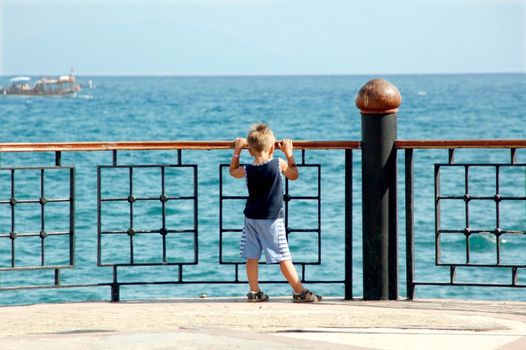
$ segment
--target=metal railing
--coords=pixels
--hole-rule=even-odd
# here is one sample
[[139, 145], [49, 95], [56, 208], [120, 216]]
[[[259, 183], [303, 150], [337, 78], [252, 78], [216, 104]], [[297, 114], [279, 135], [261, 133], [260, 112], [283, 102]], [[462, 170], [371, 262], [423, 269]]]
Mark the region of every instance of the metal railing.
[[[526, 203], [526, 196], [516, 195], [501, 195], [501, 184], [503, 175], [501, 170], [507, 168], [526, 168], [526, 163], [517, 163], [517, 149], [526, 148], [526, 140], [440, 140], [436, 141], [426, 140], [416, 141], [396, 141], [395, 146], [400, 150], [404, 150], [405, 156], [405, 191], [406, 241], [406, 286], [408, 299], [414, 299], [416, 286], [459, 286], [482, 287], [501, 287], [524, 288], [526, 284], [519, 283], [518, 276], [519, 269], [525, 268], [526, 264], [514, 263], [503, 263], [501, 257], [501, 242], [504, 235], [524, 236], [526, 232], [526, 226], [522, 229], [507, 229], [503, 228], [505, 224], [501, 217], [501, 208], [504, 203], [512, 201], [521, 201]], [[438, 149], [447, 150], [447, 162], [435, 163], [433, 168], [434, 186], [434, 259], [434, 265], [438, 267], [445, 267], [449, 269], [449, 279], [445, 281], [439, 281], [428, 278], [415, 280], [415, 227], [414, 204], [415, 197], [414, 180], [414, 151], [419, 149], [427, 150]], [[455, 153], [456, 149], [476, 149], [480, 150], [497, 149], [508, 149], [510, 153], [509, 162], [455, 162]], [[480, 282], [475, 279], [470, 280], [465, 278], [460, 282], [457, 278], [457, 272], [459, 268], [477, 269], [482, 272], [486, 269], [505, 269], [510, 271], [508, 282], [501, 283], [495, 282]], [[472, 248], [470, 244], [470, 239], [482, 235], [493, 237], [495, 244], [495, 258], [493, 262], [476, 262], [471, 258]], [[443, 257], [442, 250], [442, 241], [445, 235], [455, 235], [464, 239], [465, 243], [463, 258], [452, 261]], [[470, 175], [482, 170], [491, 170], [493, 186], [493, 190], [487, 190], [492, 194], [477, 195], [470, 192]], [[495, 208], [494, 223], [491, 227], [480, 227], [480, 223], [473, 221], [470, 216], [472, 208], [469, 206], [481, 202], [490, 203]], [[460, 203], [463, 219], [462, 227], [446, 228], [441, 226], [444, 216], [442, 206], [447, 202]], [[441, 173], [446, 169], [452, 168], [460, 169], [459, 182], [462, 186], [455, 195], [441, 193]], [[449, 216], [456, 214], [448, 211]], [[493, 213], [486, 213], [490, 218]]]
[[[33, 152], [53, 152], [55, 165], [0, 167], [0, 208], [8, 208], [9, 229], [0, 231], [0, 240], [10, 241], [10, 249], [0, 249], [0, 256], [6, 255], [0, 268], [0, 273], [33, 270], [52, 270], [54, 274], [52, 283], [5, 286], [0, 283], [0, 291], [49, 288], [110, 287], [112, 301], [120, 301], [120, 287], [127, 286], [177, 284], [239, 284], [247, 282], [240, 276], [240, 268], [244, 261], [225, 258], [223, 250], [225, 235], [238, 234], [242, 228], [229, 226], [223, 220], [225, 203], [245, 200], [245, 195], [232, 195], [225, 191], [223, 175], [229, 164], [218, 163], [219, 202], [218, 257], [217, 266], [229, 265], [234, 267], [234, 276], [230, 279], [185, 278], [185, 267], [199, 264], [201, 251], [199, 247], [199, 229], [198, 164], [183, 163], [183, 150], [228, 150], [233, 144], [227, 141], [152, 142], [34, 143], [20, 143], [0, 144], [0, 153]], [[408, 299], [414, 299], [416, 286], [457, 286], [525, 288], [526, 284], [520, 283], [519, 272], [526, 267], [526, 263], [512, 263], [501, 260], [502, 238], [506, 236], [525, 236], [526, 229], [510, 229], [502, 222], [502, 206], [510, 202], [526, 202], [526, 195], [503, 195], [500, 190], [504, 171], [510, 168], [526, 170], [526, 164], [517, 162], [518, 149], [526, 148], [526, 140], [396, 140], [393, 147], [397, 151], [404, 151], [405, 217], [406, 290]], [[353, 151], [361, 149], [362, 143], [358, 141], [296, 141], [294, 145], [301, 153], [300, 167], [313, 169], [315, 174], [315, 193], [303, 194], [290, 191], [288, 181], [285, 182], [285, 219], [287, 234], [314, 233], [316, 254], [313, 258], [294, 261], [300, 268], [301, 281], [308, 283], [344, 284], [346, 299], [353, 299], [353, 250], [352, 243]], [[111, 165], [95, 165], [97, 177], [97, 259], [95, 268], [111, 268], [112, 280], [100, 283], [62, 283], [61, 270], [76, 268], [75, 235], [76, 167], [62, 165], [62, 152], [96, 152], [111, 151]], [[321, 184], [323, 165], [307, 162], [305, 155], [308, 150], [345, 150], [345, 176], [345, 211], [344, 226], [345, 244], [342, 248], [345, 259], [343, 278], [309, 279], [306, 272], [311, 265], [320, 265], [322, 261]], [[434, 256], [419, 256], [435, 266], [449, 269], [449, 280], [419, 279], [415, 278], [415, 222], [414, 153], [447, 149], [446, 162], [434, 162], [429, 174], [434, 180]], [[119, 164], [119, 152], [130, 150], [153, 151], [168, 150], [177, 152], [175, 164]], [[127, 267], [176, 266], [177, 272], [172, 279], [160, 280], [120, 281], [119, 269]], [[455, 162], [456, 149], [475, 149], [480, 150], [509, 149], [509, 162]], [[291, 227], [289, 220], [290, 204], [296, 201], [313, 202], [318, 213], [313, 227]], [[457, 272], [460, 268], [475, 269], [483, 274], [485, 269], [509, 269], [509, 281], [502, 283], [458, 280]], [[141, 236], [155, 236], [161, 239], [161, 251], [157, 260], [144, 261], [135, 259], [135, 240]], [[471, 238], [482, 235], [491, 236], [495, 242], [495, 261], [481, 263], [472, 259]], [[144, 168], [158, 173], [157, 184], [159, 195], [144, 196], [137, 195], [133, 175]], [[134, 221], [135, 206], [154, 204], [160, 207], [160, 221], [157, 227], [142, 227]], [[481, 228], [472, 222], [471, 207], [480, 202], [489, 203], [494, 207], [494, 226]], [[471, 193], [470, 176], [478, 171], [490, 172], [494, 176], [491, 194], [479, 195]], [[462, 259], [453, 261], [443, 257], [443, 238], [449, 235], [463, 238], [465, 247]], [[183, 260], [174, 259], [167, 250], [167, 238], [176, 235], [187, 237], [191, 251]], [[105, 217], [114, 215], [104, 207], [111, 204], [126, 205], [126, 229], [113, 229], [105, 226]], [[46, 243], [53, 237], [67, 238], [67, 250], [62, 263], [48, 262], [46, 250], [54, 248]], [[452, 168], [460, 170], [461, 191], [453, 195], [443, 192], [441, 175]], [[168, 205], [181, 202], [192, 222], [184, 227], [175, 226], [167, 218]], [[113, 262], [114, 256], [105, 256], [104, 237], [124, 237], [128, 242], [128, 248]], [[18, 241], [33, 237], [39, 239], [31, 251], [38, 259], [29, 264], [19, 261], [17, 254]], [[166, 183], [176, 171], [185, 171], [187, 195], [172, 195], [166, 188]], [[38, 229], [26, 230], [19, 228], [18, 209], [29, 207], [34, 211], [33, 216], [40, 216]], [[442, 227], [443, 218], [458, 213], [444, 212], [445, 203], [460, 204], [463, 221], [462, 227]], [[33, 194], [20, 197], [17, 194], [17, 178], [27, 172], [34, 174]], [[64, 229], [48, 228], [47, 212], [55, 205], [62, 205], [62, 218]], [[104, 185], [106, 176], [113, 179], [122, 178], [127, 189], [125, 194], [113, 195]], [[65, 184], [66, 191], [56, 197], [50, 189], [50, 173]], [[264, 280], [261, 283], [284, 283], [284, 281]], [[119, 172], [120, 176], [113, 176], [111, 172]]]
[[[0, 286], [0, 291], [51, 288], [110, 287], [112, 301], [120, 301], [120, 287], [125, 286], [176, 284], [232, 284], [247, 283], [239, 275], [239, 266], [245, 262], [225, 260], [222, 253], [223, 245], [223, 235], [230, 232], [240, 232], [241, 228], [223, 227], [223, 202], [243, 200], [247, 197], [225, 195], [223, 191], [223, 170], [228, 164], [219, 164], [219, 258], [218, 265], [234, 265], [236, 274], [233, 279], [223, 280], [200, 278], [185, 279], [185, 266], [199, 264], [199, 231], [198, 164], [188, 164], [183, 161], [182, 152], [188, 150], [226, 150], [232, 148], [232, 141], [161, 141], [157, 142], [93, 142], [71, 143], [0, 143], [0, 153], [29, 152], [53, 152], [55, 156], [55, 166], [9, 167], [0, 167], [0, 172], [10, 174], [10, 182], [0, 182], [0, 193], [5, 193], [1, 187], [8, 186], [10, 194], [8, 198], [0, 198], [0, 206], [10, 206], [10, 216], [11, 226], [9, 232], [0, 232], [0, 239], [8, 239], [12, 242], [10, 251], [0, 250], [0, 255], [10, 253], [11, 265], [1, 267], [0, 271], [15, 272], [25, 270], [53, 270], [56, 278], [50, 283]], [[297, 166], [317, 169], [317, 194], [311, 195], [290, 192], [287, 180], [285, 184], [285, 220], [287, 236], [292, 233], [311, 232], [316, 233], [317, 255], [313, 260], [295, 261], [301, 267], [300, 278], [305, 283], [339, 283], [345, 285], [345, 296], [352, 299], [352, 150], [360, 148], [360, 141], [295, 141], [295, 149], [301, 150], [301, 161]], [[62, 269], [75, 269], [75, 230], [76, 170], [74, 166], [62, 166], [62, 152], [95, 152], [112, 151], [112, 165], [95, 165], [97, 170], [97, 264], [93, 268], [112, 268], [112, 280], [100, 283], [63, 283], [60, 277]], [[321, 279], [309, 280], [306, 275], [307, 266], [321, 264], [322, 235], [321, 220], [321, 178], [322, 168], [320, 164], [308, 164], [305, 159], [305, 150], [345, 150], [347, 184], [346, 189], [345, 246], [343, 250], [346, 257], [345, 276], [340, 279]], [[143, 151], [176, 150], [177, 158], [175, 164], [120, 164], [118, 160], [119, 151]], [[173, 279], [163, 280], [120, 281], [119, 268], [150, 267], [155, 266], [177, 266], [177, 272]], [[315, 202], [317, 210], [317, 223], [315, 227], [289, 227], [289, 204], [297, 200]], [[47, 264], [45, 249], [48, 237], [57, 235], [68, 236], [68, 264]], [[135, 259], [136, 238], [144, 236], [160, 236], [162, 241], [160, 259], [144, 261]], [[40, 237], [40, 263], [26, 264], [16, 260], [17, 240], [36, 236]], [[17, 209], [28, 204], [38, 204], [40, 208], [34, 215], [40, 215], [41, 226], [39, 232], [26, 232], [16, 226]], [[158, 195], [146, 196], [136, 195], [134, 173], [146, 169], [159, 173], [157, 181]], [[69, 223], [66, 231], [51, 231], [46, 228], [46, 208], [54, 203], [68, 203], [68, 213], [62, 213], [62, 219]], [[135, 207], [142, 204], [160, 206], [160, 221], [157, 227], [143, 227], [133, 220]], [[25, 171], [40, 172], [40, 182], [33, 187], [39, 194], [25, 194], [27, 199], [16, 198], [16, 175]], [[177, 260], [167, 252], [167, 237], [189, 235], [192, 252], [183, 260]], [[54, 198], [52, 193], [48, 193], [46, 175], [48, 171], [67, 172], [69, 177], [59, 176], [59, 181], [67, 181], [68, 198]], [[183, 202], [191, 204], [184, 206], [193, 220], [189, 227], [178, 227], [168, 220], [167, 209], [170, 204]], [[166, 189], [166, 182], [173, 171], [186, 171], [186, 183], [191, 191], [186, 195], [172, 195]], [[117, 215], [105, 207], [112, 204], [126, 206], [127, 227], [118, 229], [107, 227], [105, 218]], [[120, 251], [119, 259], [104, 254], [109, 245], [103, 241], [108, 237], [120, 237], [128, 240], [127, 251]], [[110, 188], [118, 185], [115, 181], [123, 181], [127, 187], [126, 194], [112, 195], [110, 190], [104, 186], [106, 177], [113, 179]], [[275, 280], [264, 280], [260, 283], [283, 283]], [[121, 261], [124, 255], [128, 261]]]

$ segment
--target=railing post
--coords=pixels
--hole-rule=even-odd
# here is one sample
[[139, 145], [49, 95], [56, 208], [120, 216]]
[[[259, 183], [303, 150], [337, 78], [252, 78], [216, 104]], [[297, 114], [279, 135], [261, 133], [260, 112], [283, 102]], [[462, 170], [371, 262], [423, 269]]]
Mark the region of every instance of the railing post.
[[414, 177], [413, 149], [405, 149], [405, 200], [406, 232], [406, 282], [407, 300], [413, 300], [415, 295], [414, 274], [414, 185], [413, 181]]
[[352, 183], [353, 163], [352, 150], [346, 148], [345, 153], [345, 300], [353, 300], [353, 251], [352, 253], [353, 246], [352, 242], [353, 238], [352, 231], [352, 217], [353, 213], [352, 208], [353, 207], [352, 200]]
[[111, 301], [114, 302], [119, 302], [120, 300], [120, 284], [118, 283], [117, 270], [117, 266], [113, 266], [113, 283], [111, 283]]
[[362, 147], [362, 192], [363, 240], [363, 292], [365, 300], [396, 300], [398, 296], [397, 210], [396, 177], [397, 166], [395, 142], [397, 135], [397, 122], [396, 113], [401, 102], [401, 95], [396, 87], [383, 79], [373, 79], [364, 85], [356, 95], [356, 106], [360, 109], [361, 115]]

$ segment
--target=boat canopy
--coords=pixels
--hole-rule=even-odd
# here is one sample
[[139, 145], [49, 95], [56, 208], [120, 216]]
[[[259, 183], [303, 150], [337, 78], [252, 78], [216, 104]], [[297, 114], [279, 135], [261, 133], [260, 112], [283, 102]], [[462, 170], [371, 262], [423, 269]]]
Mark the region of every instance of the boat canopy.
[[22, 82], [27, 82], [31, 81], [31, 78], [26, 76], [21, 76], [17, 77], [14, 77], [9, 80], [9, 81], [13, 83]]

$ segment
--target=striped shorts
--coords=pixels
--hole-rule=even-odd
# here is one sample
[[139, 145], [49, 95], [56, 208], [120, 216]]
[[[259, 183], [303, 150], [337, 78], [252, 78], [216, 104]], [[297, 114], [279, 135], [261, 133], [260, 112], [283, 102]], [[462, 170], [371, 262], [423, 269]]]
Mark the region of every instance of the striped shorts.
[[260, 259], [262, 251], [265, 253], [266, 263], [277, 263], [286, 260], [291, 260], [291, 256], [287, 242], [284, 222], [283, 218], [273, 219], [253, 219], [245, 218], [240, 245], [240, 257], [247, 259]]

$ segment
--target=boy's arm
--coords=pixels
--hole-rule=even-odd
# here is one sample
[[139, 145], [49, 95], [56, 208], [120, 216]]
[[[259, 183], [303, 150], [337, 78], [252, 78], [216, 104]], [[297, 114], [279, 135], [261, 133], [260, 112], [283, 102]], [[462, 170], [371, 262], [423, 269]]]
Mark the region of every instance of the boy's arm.
[[293, 147], [292, 140], [288, 139], [285, 139], [279, 143], [278, 142], [278, 146], [287, 158], [287, 162], [281, 161], [280, 164], [281, 170], [286, 177], [290, 180], [296, 180], [299, 176], [299, 171], [293, 156]]
[[244, 176], [244, 169], [238, 165], [241, 163], [239, 161], [240, 154], [243, 149], [247, 144], [247, 143], [246, 139], [242, 138], [237, 138], [234, 142], [234, 150], [230, 164], [229, 171], [230, 171], [230, 175], [234, 177], [235, 178], [243, 178]]

